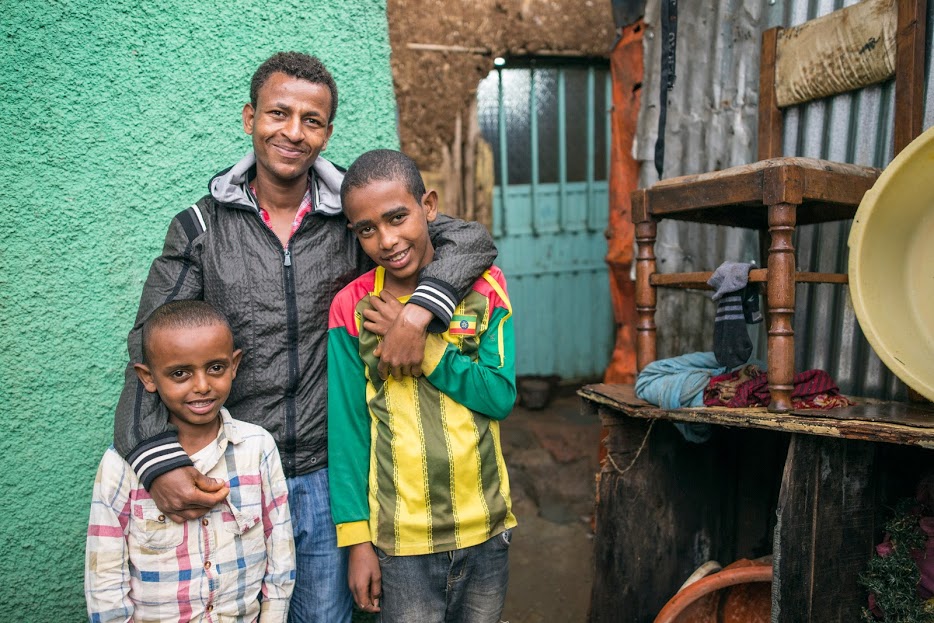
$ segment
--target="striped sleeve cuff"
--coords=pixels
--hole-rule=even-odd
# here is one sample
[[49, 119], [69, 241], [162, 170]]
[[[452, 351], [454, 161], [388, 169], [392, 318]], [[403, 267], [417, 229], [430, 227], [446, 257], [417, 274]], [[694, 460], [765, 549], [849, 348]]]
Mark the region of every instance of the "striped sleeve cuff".
[[191, 459], [179, 444], [177, 434], [173, 431], [167, 431], [141, 443], [128, 454], [126, 459], [148, 492], [155, 478], [174, 469], [193, 465]]
[[371, 541], [368, 520], [356, 521], [336, 524], [337, 543], [339, 548]]
[[422, 278], [414, 292], [410, 297], [409, 302], [429, 310], [433, 313], [434, 317], [428, 325], [428, 331], [432, 333], [441, 333], [447, 330], [454, 312], [458, 300], [456, 292], [450, 285], [440, 280], [432, 278]]

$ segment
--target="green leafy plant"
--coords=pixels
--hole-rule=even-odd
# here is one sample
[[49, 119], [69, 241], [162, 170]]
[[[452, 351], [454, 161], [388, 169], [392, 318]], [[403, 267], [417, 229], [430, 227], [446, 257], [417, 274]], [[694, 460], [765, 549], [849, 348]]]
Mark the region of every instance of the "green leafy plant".
[[[885, 525], [885, 531], [889, 536], [891, 552], [884, 556], [874, 556], [868, 564], [864, 573], [860, 575], [860, 584], [875, 596], [876, 605], [884, 614], [885, 623], [934, 623], [934, 609], [920, 598], [917, 591], [921, 573], [910, 552], [924, 551], [926, 539], [918, 524], [917, 503], [914, 499], [907, 498], [898, 502], [894, 510], [894, 515]], [[876, 623], [878, 620], [867, 607], [862, 610], [863, 622]]]

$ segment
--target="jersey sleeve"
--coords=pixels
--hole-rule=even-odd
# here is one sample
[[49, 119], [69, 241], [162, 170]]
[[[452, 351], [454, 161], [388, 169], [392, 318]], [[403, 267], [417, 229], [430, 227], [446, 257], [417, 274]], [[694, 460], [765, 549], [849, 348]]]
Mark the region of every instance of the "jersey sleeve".
[[479, 336], [479, 353], [475, 361], [438, 335], [429, 335], [422, 367], [429, 381], [440, 390], [461, 404], [494, 420], [502, 420], [511, 412], [516, 399], [514, 330], [511, 308], [506, 290], [505, 279], [498, 270], [493, 274], [485, 273], [483, 278], [490, 286], [490, 318], [487, 327]]
[[364, 363], [359, 354], [359, 334], [354, 316], [356, 301], [345, 290], [338, 294], [331, 306], [328, 335], [328, 470], [332, 518], [337, 528], [338, 547], [370, 541], [368, 491], [370, 444], [370, 425], [366, 397], [366, 379]]

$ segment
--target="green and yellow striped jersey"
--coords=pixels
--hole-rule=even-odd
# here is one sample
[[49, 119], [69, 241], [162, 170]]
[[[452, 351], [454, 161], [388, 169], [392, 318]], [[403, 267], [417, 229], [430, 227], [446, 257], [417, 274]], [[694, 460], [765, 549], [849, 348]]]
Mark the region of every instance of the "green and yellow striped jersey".
[[382, 291], [383, 271], [380, 267], [358, 278], [336, 296], [330, 309], [328, 343], [328, 431], [331, 508], [340, 547], [370, 541], [391, 555], [414, 555], [447, 551], [478, 544], [517, 524], [511, 509], [508, 477], [501, 449], [499, 423], [511, 410], [515, 401], [514, 333], [505, 280], [499, 268], [493, 267], [476, 282], [468, 295], [459, 303], [445, 334], [429, 334], [422, 366], [424, 377], [381, 380], [377, 371], [378, 359], [372, 354], [381, 338], [363, 329], [363, 310], [369, 306], [369, 295]]

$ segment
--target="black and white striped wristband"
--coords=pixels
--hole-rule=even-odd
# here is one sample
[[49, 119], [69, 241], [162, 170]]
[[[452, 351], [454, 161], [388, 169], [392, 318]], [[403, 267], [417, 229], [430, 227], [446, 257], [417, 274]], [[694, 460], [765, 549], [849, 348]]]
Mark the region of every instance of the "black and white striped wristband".
[[449, 284], [433, 278], [422, 278], [408, 301], [431, 311], [434, 316], [428, 326], [428, 331], [432, 333], [442, 333], [448, 329], [458, 301], [457, 294]]
[[167, 431], [139, 444], [126, 458], [146, 490], [150, 489], [152, 483], [158, 476], [180, 467], [193, 466], [191, 459], [178, 443], [177, 434], [172, 431]]

